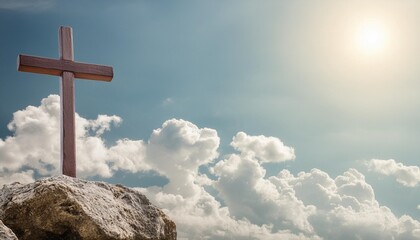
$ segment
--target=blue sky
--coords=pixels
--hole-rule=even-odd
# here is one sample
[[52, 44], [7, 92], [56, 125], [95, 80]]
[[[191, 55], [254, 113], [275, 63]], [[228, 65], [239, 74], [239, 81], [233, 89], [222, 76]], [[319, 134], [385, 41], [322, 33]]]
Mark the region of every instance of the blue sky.
[[[57, 95], [59, 91], [58, 77], [16, 72], [16, 60], [18, 53], [58, 58], [58, 27], [70, 25], [73, 29], [75, 61], [113, 65], [115, 76], [111, 83], [76, 80], [76, 110], [78, 114], [79, 133], [78, 171], [83, 178], [123, 183], [138, 188], [175, 218], [181, 238], [195, 239], [199, 236], [214, 239], [266, 239], [280, 237], [343, 239], [377, 239], [378, 234], [364, 214], [384, 218], [391, 215], [395, 222], [384, 224], [383, 239], [420, 239], [419, 189], [420, 97], [419, 38], [420, 4], [415, 1], [263, 1], [79, 1], [39, 0], [35, 1], [19, 1], [1, 0], [0, 5], [0, 85], [0, 185], [16, 180], [31, 181], [37, 177], [58, 174]], [[336, 233], [324, 231], [330, 227], [320, 211], [342, 220], [344, 226], [355, 226]], [[190, 219], [211, 221], [218, 218], [229, 219], [222, 223], [233, 228], [225, 229], [215, 223], [205, 232]], [[208, 203], [213, 213], [201, 215], [196, 212], [202, 202]], [[303, 217], [293, 218], [286, 214], [282, 202], [301, 212], [290, 214]], [[230, 194], [229, 187], [239, 191], [236, 195], [251, 200], [242, 202]], [[329, 188], [327, 199], [308, 197], [305, 193], [321, 196]], [[285, 188], [294, 192], [294, 200], [286, 200]], [[303, 191], [302, 186], [318, 180], [322, 182]], [[338, 215], [338, 209], [350, 207], [349, 215]], [[344, 204], [347, 198], [356, 199], [357, 206]], [[351, 224], [344, 221], [352, 217], [364, 219]], [[177, 208], [167, 199], [176, 199], [182, 208]], [[272, 199], [273, 205], [261, 204], [265, 198]], [[275, 216], [269, 217], [266, 210], [279, 213]], [[409, 221], [413, 229], [400, 227]], [[250, 185], [241, 185], [242, 179]], [[349, 182], [344, 188], [343, 179]]]

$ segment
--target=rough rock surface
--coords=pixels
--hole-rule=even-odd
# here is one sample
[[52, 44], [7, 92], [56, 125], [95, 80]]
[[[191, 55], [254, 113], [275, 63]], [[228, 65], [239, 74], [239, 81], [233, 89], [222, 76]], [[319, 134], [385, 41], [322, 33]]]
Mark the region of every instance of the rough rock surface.
[[0, 239], [3, 240], [18, 240], [18, 239], [14, 233], [13, 234], [12, 230], [5, 226], [1, 220], [0, 221]]
[[136, 190], [119, 185], [115, 185], [99, 182], [86, 181], [65, 176], [58, 176], [39, 180], [33, 183], [25, 185], [18, 183], [3, 186], [0, 192], [0, 220], [15, 233], [20, 240], [31, 239], [114, 239], [176, 239], [176, 225], [161, 210], [151, 204], [147, 198]]

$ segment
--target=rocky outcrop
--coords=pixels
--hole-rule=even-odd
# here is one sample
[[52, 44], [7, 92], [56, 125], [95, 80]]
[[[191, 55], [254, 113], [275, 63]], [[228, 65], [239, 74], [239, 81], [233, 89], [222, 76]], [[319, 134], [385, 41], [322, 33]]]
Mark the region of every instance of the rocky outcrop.
[[99, 182], [86, 181], [65, 176], [59, 176], [39, 180], [33, 183], [24, 185], [17, 183], [6, 185], [0, 190], [0, 220], [15, 233], [20, 240], [31, 239], [110, 239], [176, 239], [176, 225], [161, 210], [151, 204], [147, 198], [136, 190], [119, 185], [115, 185]]
[[18, 239], [14, 233], [13, 234], [12, 230], [5, 226], [1, 220], [0, 221], [0, 239], [3, 240], [18, 240]]

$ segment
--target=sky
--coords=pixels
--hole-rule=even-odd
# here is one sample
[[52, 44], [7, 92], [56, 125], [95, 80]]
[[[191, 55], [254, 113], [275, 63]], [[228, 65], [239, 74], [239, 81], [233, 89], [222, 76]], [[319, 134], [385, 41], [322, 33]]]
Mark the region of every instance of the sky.
[[58, 28], [65, 25], [73, 28], [74, 55], [76, 61], [114, 66], [114, 79], [109, 83], [81, 79], [76, 81], [75, 96], [76, 100], [77, 172], [79, 178], [123, 184], [138, 189], [176, 221], [179, 239], [420, 239], [420, 93], [420, 27], [420, 2], [404, 0], [396, 1], [291, 1], [187, 1], [95, 0], [90, 1], [38, 0], [0, 0], [0, 185], [18, 181], [24, 183], [43, 177], [60, 174], [59, 115], [59, 77], [18, 72], [15, 62], [19, 53], [58, 59]]

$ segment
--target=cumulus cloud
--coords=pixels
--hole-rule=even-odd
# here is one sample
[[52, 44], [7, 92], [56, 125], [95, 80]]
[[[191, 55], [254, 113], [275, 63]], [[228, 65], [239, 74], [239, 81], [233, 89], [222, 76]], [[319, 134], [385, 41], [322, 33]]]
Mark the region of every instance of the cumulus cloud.
[[[293, 232], [286, 227], [282, 229], [275, 229], [271, 220], [263, 220], [264, 213], [260, 213], [259, 223], [256, 209], [252, 219], [240, 213], [240, 208], [245, 207], [247, 202], [245, 197], [249, 197], [249, 204], [254, 199], [252, 193], [245, 196], [237, 196], [245, 201], [240, 205], [232, 204], [237, 207], [236, 213], [230, 206], [225, 206], [205, 189], [208, 187], [217, 188], [217, 186], [222, 185], [221, 180], [213, 180], [199, 172], [199, 166], [207, 165], [217, 157], [217, 149], [219, 142], [216, 131], [204, 128], [199, 130], [194, 124], [184, 121], [170, 120], [167, 124], [171, 124], [171, 128], [166, 128], [166, 124], [160, 129], [154, 131], [149, 141], [149, 145], [153, 145], [153, 151], [147, 156], [155, 161], [154, 168], [169, 179], [169, 184], [161, 187], [138, 188], [138, 190], [147, 195], [149, 199], [157, 205], [163, 208], [167, 213], [177, 224], [178, 235], [179, 239], [320, 239], [316, 236], [306, 236], [304, 232]], [[291, 210], [289, 214], [284, 214], [274, 219], [280, 219], [286, 215], [290, 220], [287, 226], [300, 225], [299, 221], [294, 221]], [[222, 174], [217, 171], [222, 171], [222, 163], [218, 162], [212, 171], [218, 176]], [[256, 163], [260, 173], [251, 178], [259, 180], [266, 172]], [[248, 176], [255, 169], [243, 167], [243, 175]], [[241, 189], [229, 189], [233, 195], [239, 194]], [[231, 158], [240, 158], [239, 155], [232, 155]], [[283, 204], [283, 210], [290, 208]], [[275, 213], [281, 213], [279, 208]], [[167, 156], [160, 159], [155, 157]], [[245, 180], [242, 185], [247, 185]], [[229, 201], [227, 196], [224, 201]], [[263, 201], [257, 197], [259, 201]], [[302, 208], [306, 207], [298, 205]]]
[[[8, 129], [15, 133], [4, 140], [0, 139], [0, 157], [1, 161], [0, 172], [11, 177], [8, 178], [11, 182], [13, 179], [9, 173], [17, 173], [24, 174], [26, 171], [26, 179], [33, 175], [25, 170], [30, 169], [42, 176], [59, 174], [60, 162], [60, 144], [59, 128], [60, 124], [59, 120], [60, 102], [59, 96], [55, 95], [51, 95], [41, 101], [41, 105], [37, 107], [33, 106], [29, 106], [23, 110], [18, 111], [13, 114], [13, 119], [8, 125]], [[110, 163], [117, 161], [126, 155], [121, 155], [115, 159], [111, 159], [112, 150], [106, 147], [104, 141], [101, 136], [105, 131], [109, 130], [112, 124], [117, 124], [121, 122], [121, 118], [116, 116], [111, 116], [99, 115], [96, 120], [88, 120], [76, 114], [76, 122], [77, 166], [77, 170], [80, 176], [87, 176], [96, 175], [104, 177], [108, 177], [112, 176], [112, 167]]]
[[238, 132], [231, 143], [231, 147], [232, 146], [243, 154], [257, 159], [262, 162], [281, 162], [295, 159], [294, 149], [290, 147], [284, 145], [280, 139], [273, 137], [267, 137], [262, 135], [258, 136], [250, 136], [243, 132]]
[[34, 171], [32, 170], [26, 170], [28, 171], [16, 172], [18, 173], [8, 172], [2, 172], [2, 174], [0, 177], [0, 186], [7, 183], [17, 182], [24, 183], [28, 183], [33, 182], [33, 177]]
[[308, 238], [337, 239], [416, 239], [420, 237], [420, 223], [408, 216], [396, 217], [389, 208], [379, 205], [375, 198], [374, 190], [365, 180], [365, 176], [355, 169], [351, 169], [333, 179], [326, 173], [318, 169], [314, 169], [309, 172], [300, 172], [295, 176], [287, 170], [280, 171], [276, 176], [266, 178], [265, 170], [257, 159], [236, 155], [232, 155], [227, 159], [220, 161], [214, 168], [214, 172], [218, 178], [214, 185], [229, 210], [230, 214], [237, 219], [246, 219], [259, 226], [265, 226], [270, 224], [272, 232], [287, 229], [295, 234], [302, 234]]
[[[350, 169], [343, 174], [333, 178], [329, 177], [328, 174], [318, 169], [314, 169], [309, 172], [302, 172], [295, 176], [286, 170], [282, 170], [277, 176], [269, 177], [270, 180], [281, 189], [286, 188], [291, 188], [291, 192], [307, 206], [313, 206], [317, 209], [308, 219], [314, 230], [314, 234], [325, 239], [400, 239], [403, 235], [407, 237], [401, 239], [416, 239], [418, 236], [415, 230], [420, 228], [419, 222], [407, 216], [399, 218], [394, 215], [389, 208], [382, 206], [376, 201], [373, 189], [365, 180], [364, 176], [355, 169]], [[406, 220], [413, 224], [414, 228], [407, 228], [402, 225]]]
[[[188, 197], [181, 195], [166, 193], [164, 189], [160, 188], [143, 188], [138, 190], [146, 194], [151, 201], [162, 208], [177, 224], [178, 239], [258, 239], [312, 239], [300, 233], [295, 234], [286, 229], [277, 231], [273, 231], [271, 224], [267, 225], [258, 225], [244, 218], [238, 219], [230, 214], [229, 208], [223, 206], [211, 195], [197, 184], [196, 194], [192, 197]], [[314, 239], [320, 239], [316, 237]]]
[[220, 192], [220, 195], [225, 202], [233, 216], [240, 219], [244, 218], [260, 225], [264, 225], [273, 224], [274, 230], [285, 229], [291, 229], [298, 232], [311, 233], [313, 229], [308, 221], [308, 217], [315, 212], [315, 208], [311, 206], [306, 206], [292, 194], [288, 194], [288, 190], [280, 189], [280, 192], [270, 180], [264, 178], [266, 170], [256, 161], [248, 158], [242, 158], [237, 155], [231, 155], [228, 159], [220, 161], [214, 168], [214, 172], [219, 178], [215, 185], [216, 189]]
[[[195, 185], [195, 194], [183, 194], [182, 190], [177, 193], [170, 192], [163, 187], [142, 188], [138, 190], [145, 194], [156, 204], [164, 209], [177, 223], [180, 239], [362, 239], [418, 239], [420, 235], [420, 223], [407, 215], [400, 217], [395, 216], [389, 208], [380, 205], [375, 198], [374, 190], [365, 180], [365, 176], [355, 169], [351, 169], [334, 178], [319, 169], [314, 169], [309, 172], [301, 172], [295, 175], [286, 170], [282, 170], [276, 176], [266, 177], [266, 171], [257, 159], [243, 156], [239, 154], [233, 154], [219, 162], [211, 169], [217, 179], [211, 181], [211, 186], [204, 186], [199, 182], [190, 179], [190, 184]], [[218, 193], [217, 198], [207, 191], [207, 187], [213, 187]], [[176, 163], [167, 162], [168, 166], [175, 168]], [[187, 184], [179, 184], [180, 189], [186, 186], [190, 189]]]
[[[148, 196], [153, 203], [160, 207], [177, 223], [178, 239], [360, 239], [420, 239], [420, 222], [406, 215], [397, 218], [387, 206], [381, 206], [376, 199], [372, 186], [367, 183], [363, 174], [355, 169], [351, 169], [334, 178], [319, 169], [293, 174], [287, 170], [281, 170], [276, 176], [267, 176], [263, 163], [293, 160], [295, 157], [293, 148], [284, 145], [277, 137], [251, 136], [239, 131], [233, 139], [231, 144], [238, 152], [231, 154], [219, 159], [218, 151], [220, 140], [216, 131], [208, 128], [200, 128], [188, 121], [177, 119], [171, 119], [163, 123], [161, 127], [154, 130], [148, 140], [121, 139], [110, 145], [105, 144], [102, 134], [123, 121], [117, 116], [99, 115], [97, 119], [89, 120], [77, 115], [77, 171], [80, 176], [92, 176], [111, 177], [117, 171], [123, 170], [138, 173], [153, 170], [170, 180], [167, 185], [136, 189]], [[40, 106], [30, 106], [15, 113], [8, 127], [14, 134], [0, 141], [0, 184], [16, 181], [25, 182], [33, 181], [34, 176], [45, 176], [58, 173], [59, 160], [59, 96], [53, 95], [43, 99]], [[205, 174], [199, 169], [204, 166], [210, 168], [210, 173]]]
[[[420, 235], [420, 223], [407, 215], [400, 217], [395, 216], [389, 208], [380, 205], [376, 200], [373, 188], [365, 180], [364, 175], [355, 169], [351, 169], [334, 178], [319, 169], [314, 169], [309, 172], [302, 172], [294, 175], [287, 170], [282, 170], [275, 176], [267, 177], [265, 169], [256, 154], [240, 154], [232, 154], [216, 163], [211, 169], [214, 179], [209, 181], [200, 181], [184, 178], [185, 183], [178, 182], [179, 191], [175, 193], [163, 187], [140, 188], [139, 190], [148, 196], [154, 203], [163, 208], [177, 223], [180, 239], [365, 239], [418, 239]], [[177, 168], [177, 162], [167, 161], [167, 168]], [[211, 195], [208, 190], [209, 186], [218, 192], [217, 196]], [[181, 189], [185, 186], [190, 191], [195, 194], [187, 194]], [[174, 176], [168, 176], [170, 183]]]
[[[114, 171], [125, 170], [133, 172], [147, 171], [153, 169], [165, 175], [174, 174], [173, 182], [176, 176], [183, 178], [192, 178], [197, 177], [195, 173], [200, 165], [207, 164], [218, 156], [217, 150], [219, 145], [219, 138], [215, 130], [206, 128], [200, 129], [188, 121], [172, 119], [163, 123], [162, 128], [154, 130], [148, 142], [141, 140], [120, 139], [113, 145], [107, 147], [102, 136], [105, 132], [110, 130], [111, 126], [120, 124], [123, 120], [117, 116], [100, 115], [94, 120], [86, 119], [76, 114], [77, 173], [81, 176], [92, 176], [111, 177]], [[0, 173], [17, 172], [30, 168], [42, 176], [59, 174], [59, 155], [60, 151], [59, 128], [60, 124], [59, 120], [60, 102], [59, 96], [51, 95], [42, 100], [40, 106], [30, 106], [13, 114], [13, 119], [8, 125], [8, 129], [15, 134], [4, 139], [0, 139]], [[174, 169], [165, 167], [168, 161], [177, 163]]]
[[160, 129], [154, 130], [149, 140], [147, 148], [147, 158], [154, 169], [169, 178], [170, 182], [164, 187], [166, 192], [177, 194], [181, 194], [185, 196], [191, 196], [195, 194], [197, 190], [197, 186], [193, 183], [195, 178], [199, 175], [198, 170], [199, 166], [208, 164], [218, 156], [217, 148], [218, 149], [220, 140], [215, 130], [206, 128], [200, 129], [195, 125], [187, 121], [173, 119], [165, 122]]
[[413, 187], [417, 186], [420, 182], [420, 168], [417, 166], [405, 166], [404, 164], [397, 162], [393, 159], [386, 160], [372, 159], [366, 163], [370, 171], [376, 172], [387, 176], [391, 176], [395, 177], [396, 181], [401, 184], [407, 187]]
[[53, 173], [53, 169], [56, 169], [59, 152], [59, 135], [58, 131], [59, 127], [58, 117], [60, 105], [58, 96], [52, 96], [43, 99], [40, 107], [28, 106], [26, 109], [18, 111], [13, 114], [13, 119], [7, 126], [10, 131], [14, 132], [14, 136], [8, 137], [4, 140], [0, 140], [0, 160], [1, 158], [0, 172], [15, 172], [25, 167], [33, 168], [43, 174]]

